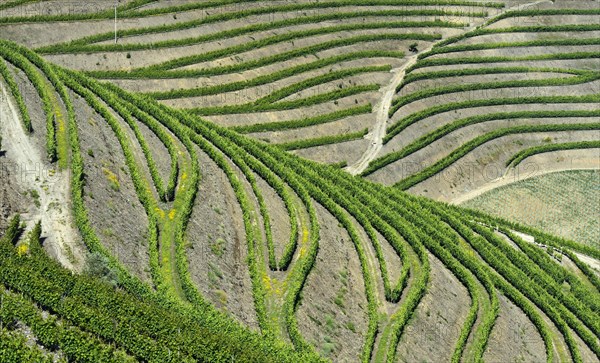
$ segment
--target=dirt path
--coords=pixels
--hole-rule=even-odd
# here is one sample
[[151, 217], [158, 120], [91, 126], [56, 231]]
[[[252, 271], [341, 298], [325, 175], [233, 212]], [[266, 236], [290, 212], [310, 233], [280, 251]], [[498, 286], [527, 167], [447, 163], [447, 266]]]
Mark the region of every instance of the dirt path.
[[576, 164], [571, 163], [567, 164], [561, 164], [554, 168], [550, 166], [546, 166], [532, 173], [520, 171], [514, 168], [509, 168], [503, 176], [490, 181], [483, 185], [472, 190], [457, 196], [447, 202], [451, 204], [458, 205], [481, 195], [484, 193], [497, 188], [520, 181], [556, 172], [576, 170], [596, 170], [600, 168], [600, 161], [596, 158], [590, 158], [588, 159], [577, 160]]
[[[375, 125], [370, 133], [365, 136], [365, 139], [371, 140], [371, 142], [359, 160], [352, 165], [346, 167], [346, 171], [353, 175], [357, 175], [363, 172], [369, 164], [377, 155], [383, 146], [383, 138], [386, 133], [386, 127], [390, 106], [397, 86], [403, 81], [405, 74], [405, 70], [415, 64], [418, 59], [416, 54], [408, 58], [407, 62], [402, 66], [391, 71], [394, 75], [388, 84], [379, 91], [384, 95], [378, 103]], [[423, 51], [429, 51], [433, 45], [432, 44]]]
[[[600, 272], [600, 261], [594, 258], [584, 254], [578, 252], [572, 251], [582, 262], [586, 264], [593, 269]], [[533, 236], [520, 232], [512, 230], [511, 232], [515, 234], [526, 242], [538, 245]]]
[[44, 243], [47, 248], [54, 252], [54, 256], [67, 268], [79, 270], [83, 261], [84, 252], [82, 247], [78, 242], [80, 238], [70, 214], [70, 192], [69, 173], [65, 171], [58, 171], [47, 164], [38, 152], [33, 139], [29, 138], [23, 129], [18, 112], [6, 89], [4, 84], [0, 81], [0, 87], [2, 91], [0, 102], [0, 129], [3, 136], [3, 147], [6, 151], [6, 157], [13, 163], [17, 165], [17, 182], [22, 186], [23, 190], [35, 190], [39, 195], [39, 207], [30, 206], [28, 213], [22, 215], [23, 219], [28, 222], [28, 228], [32, 228], [34, 222], [41, 221], [42, 225], [42, 237], [46, 238]]
[[544, 3], [553, 3], [553, 1], [551, 0], [539, 0], [541, 1], [537, 1], [524, 4], [519, 4], [509, 8], [504, 11], [505, 12], [516, 10], [524, 10], [529, 7]]
[[593, 269], [597, 271], [600, 271], [600, 261], [594, 258], [580, 253], [574, 252], [573, 252], [581, 261], [589, 266]]

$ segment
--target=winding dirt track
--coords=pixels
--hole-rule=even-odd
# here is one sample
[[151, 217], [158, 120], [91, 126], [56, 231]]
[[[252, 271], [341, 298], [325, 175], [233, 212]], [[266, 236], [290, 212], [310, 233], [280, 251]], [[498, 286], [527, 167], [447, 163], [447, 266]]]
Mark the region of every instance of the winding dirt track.
[[73, 219], [70, 214], [70, 193], [69, 172], [63, 171], [51, 170], [38, 152], [33, 140], [25, 132], [21, 123], [19, 113], [4, 84], [1, 80], [0, 87], [2, 91], [0, 95], [0, 133], [3, 137], [3, 147], [6, 151], [5, 157], [15, 166], [17, 183], [26, 191], [36, 190], [39, 195], [40, 207], [30, 206], [28, 213], [22, 215], [23, 219], [28, 222], [28, 227], [32, 228], [34, 223], [41, 220], [42, 226], [42, 236], [46, 237], [44, 245], [53, 251], [59, 261], [66, 267], [72, 269], [78, 269], [65, 254], [67, 244], [79, 262], [82, 262], [83, 253], [75, 242], [79, 240], [78, 232], [74, 227]]
[[[403, 81], [405, 74], [405, 70], [413, 65], [417, 62], [417, 54], [408, 58], [408, 61], [402, 66], [391, 71], [394, 75], [388, 84], [380, 90], [383, 96], [378, 104], [376, 120], [372, 131], [364, 137], [367, 139], [372, 141], [371, 142], [359, 160], [354, 164], [346, 167], [346, 171], [353, 175], [357, 175], [361, 173], [367, 168], [369, 164], [377, 155], [383, 146], [383, 138], [386, 133], [386, 126], [388, 119], [388, 115], [392, 100], [397, 86]], [[430, 50], [433, 45], [430, 45], [425, 51]]]

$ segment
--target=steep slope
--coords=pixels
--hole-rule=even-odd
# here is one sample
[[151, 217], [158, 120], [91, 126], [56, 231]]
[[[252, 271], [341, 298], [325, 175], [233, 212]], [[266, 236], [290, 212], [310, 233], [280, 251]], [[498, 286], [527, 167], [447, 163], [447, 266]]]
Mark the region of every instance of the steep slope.
[[[0, 354], [7, 361], [39, 360], [38, 356], [94, 361], [318, 361], [468, 361], [495, 360], [598, 361], [599, 250], [474, 211], [409, 195], [401, 189], [451, 200], [468, 189], [485, 188], [485, 178], [448, 179], [445, 166], [462, 160], [444, 155], [456, 148], [486, 166], [496, 159], [488, 141], [499, 135], [532, 135], [514, 144], [499, 136], [501, 172], [507, 161], [524, 167], [530, 155], [560, 152], [584, 154], [597, 142], [597, 106], [594, 7], [585, 2], [560, 3], [435, 1], [348, 1], [281, 3], [254, 1], [163, 2], [136, 0], [118, 6], [118, 44], [113, 44], [114, 10], [108, 6], [76, 12], [60, 2], [14, 1], [5, 10], [13, 12], [0, 20], [3, 37], [36, 48], [36, 52], [8, 41], [0, 41], [2, 112], [2, 164], [40, 162], [60, 181], [50, 188], [34, 183], [40, 203], [18, 170], [2, 174], [2, 299], [26, 299], [37, 315], [21, 312], [16, 305], [2, 305], [3, 339], [24, 354], [19, 357]], [[60, 209], [60, 219], [71, 219], [74, 239], [66, 242], [62, 223], [44, 223], [56, 213], [48, 206], [58, 196], [69, 205]], [[402, 174], [396, 166], [415, 164], [396, 153], [421, 148], [436, 156]], [[361, 158], [352, 170], [359, 173], [370, 161], [367, 178], [399, 186], [389, 187], [352, 176], [340, 168]], [[41, 234], [43, 249], [83, 275], [72, 275], [40, 253], [36, 235]], [[49, 336], [37, 317], [49, 314], [60, 321]], [[48, 15], [24, 10], [54, 4], [57, 11]], [[17, 212], [34, 233], [19, 235]], [[295, 149], [297, 154], [336, 166], [314, 163], [284, 151]], [[448, 121], [460, 134], [447, 139]], [[518, 51], [534, 54], [532, 59], [518, 59]], [[554, 50], [571, 54], [554, 61]], [[99, 274], [104, 283], [84, 276]]]
[[[169, 108], [146, 97], [128, 93], [108, 83], [101, 83], [46, 62], [33, 52], [9, 42], [3, 42], [0, 51], [6, 61], [30, 74], [42, 97], [60, 99], [66, 111], [65, 128], [57, 127], [56, 117], [48, 117], [49, 148], [67, 132], [70, 146], [67, 155], [57, 154], [59, 164], [68, 156], [71, 173], [71, 194], [74, 218], [88, 250], [104, 257], [116, 277], [111, 282], [133, 294], [192, 311], [205, 317], [209, 327], [227, 326], [233, 337], [242, 334], [258, 344], [250, 354], [280, 354], [277, 341], [288, 341], [310, 361], [317, 350], [334, 359], [396, 361], [399, 344], [420, 344], [400, 339], [410, 332], [414, 316], [430, 291], [436, 304], [444, 292], [430, 286], [440, 273], [464, 286], [470, 299], [468, 312], [460, 318], [460, 334], [444, 334], [446, 353], [453, 361], [482, 359], [501, 309], [499, 294], [524, 313], [538, 333], [536, 346], [544, 346], [546, 361], [569, 359], [584, 361], [599, 355], [597, 339], [598, 277], [572, 251], [599, 258], [597, 250], [474, 212], [419, 198], [354, 177], [338, 169], [310, 162], [203, 120], [188, 112]], [[241, 212], [246, 257], [237, 261], [245, 264], [258, 327], [263, 335], [270, 338], [262, 342], [215, 311], [200, 291], [198, 279], [192, 277], [190, 266], [201, 262], [188, 250], [198, 243], [188, 231], [199, 186], [204, 180], [199, 167], [199, 154], [205, 154], [223, 171]], [[125, 183], [132, 183], [138, 201], [130, 201], [131, 208], [139, 204], [148, 221], [147, 240], [142, 243], [147, 258], [150, 286], [138, 280], [145, 277], [112, 252], [106, 238], [93, 222], [93, 202], [85, 195], [85, 186], [94, 181], [83, 171], [92, 160], [81, 157], [86, 147], [83, 129], [95, 127], [82, 105], [86, 103], [117, 139], [108, 143], [123, 155], [125, 166], [122, 174], [103, 173], [115, 192], [121, 192]], [[21, 293], [88, 332], [109, 340], [136, 359], [151, 360], [164, 355], [137, 348], [125, 339], [130, 330], [110, 330], [124, 334], [112, 337], [68, 314], [52, 297], [38, 294], [27, 286], [37, 281], [9, 271], [16, 265], [6, 262], [3, 283], [7, 290]], [[302, 299], [305, 288], [315, 289], [310, 281], [332, 273], [318, 257], [333, 238], [352, 247], [346, 249], [352, 270], [339, 272], [360, 284], [352, 287], [343, 279], [334, 299]], [[175, 151], [173, 192], [159, 193], [161, 179], [152, 166], [152, 154], [144, 151], [144, 136], [136, 131], [138, 123], [148, 126], [170, 148]], [[180, 345], [176, 340], [156, 346], [193, 358], [227, 359], [221, 352], [223, 342], [229, 351], [236, 351], [243, 340], [225, 340], [206, 351], [191, 351], [206, 345]], [[274, 240], [270, 217], [275, 193], [283, 203], [298, 235], [288, 241]], [[321, 309], [328, 315], [321, 334], [335, 334], [326, 339], [307, 332], [306, 322], [298, 323], [299, 308]], [[519, 238], [515, 230], [534, 236], [536, 241], [551, 246], [574, 262], [574, 271], [559, 265], [540, 248]], [[20, 271], [34, 270], [35, 263], [47, 264], [28, 252], [25, 239], [17, 247], [21, 257], [7, 248], [6, 259], [19, 258], [29, 262]], [[357, 301], [365, 320], [348, 325], [345, 301]], [[388, 265], [390, 251], [400, 257], [402, 271], [395, 281], [387, 274], [398, 265]], [[228, 252], [231, 245], [202, 241], [214, 255]], [[359, 350], [349, 342], [351, 334], [339, 332], [345, 327], [363, 337]], [[239, 308], [220, 301], [242, 321], [251, 322]], [[15, 242], [14, 227], [8, 231], [6, 239]], [[217, 281], [226, 277], [211, 267]], [[340, 231], [324, 231], [337, 223]], [[220, 271], [235, 275], [235, 268]], [[442, 264], [431, 263], [432, 255]], [[357, 311], [350, 315], [356, 318], [362, 315]], [[274, 346], [268, 351], [257, 347]], [[291, 355], [274, 359], [295, 358]]]

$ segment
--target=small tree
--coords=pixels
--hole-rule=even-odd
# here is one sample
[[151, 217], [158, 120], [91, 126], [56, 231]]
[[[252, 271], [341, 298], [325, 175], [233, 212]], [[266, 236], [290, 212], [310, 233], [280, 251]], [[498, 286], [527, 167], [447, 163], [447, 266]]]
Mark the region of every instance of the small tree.
[[106, 281], [110, 283], [111, 285], [116, 286], [118, 285], [118, 277], [116, 273], [109, 265], [108, 259], [104, 256], [96, 252], [94, 252], [88, 256], [86, 263], [85, 269], [85, 273], [91, 276], [97, 277]]
[[413, 53], [417, 53], [418, 51], [418, 47], [417, 49], [418, 44], [416, 43], [412, 43], [409, 47], [409, 51]]

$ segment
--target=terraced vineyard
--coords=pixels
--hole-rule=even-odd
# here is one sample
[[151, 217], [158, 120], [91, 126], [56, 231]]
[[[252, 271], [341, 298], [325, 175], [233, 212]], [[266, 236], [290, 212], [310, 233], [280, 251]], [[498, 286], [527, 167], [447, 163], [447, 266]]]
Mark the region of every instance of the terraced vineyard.
[[[9, 362], [38, 361], [256, 362], [341, 361], [409, 362], [420, 361], [499, 361], [594, 362], [600, 358], [600, 287], [597, 246], [572, 241], [501, 218], [416, 195], [446, 196], [433, 177], [471, 156], [483, 166], [501, 161], [503, 169], [526, 165], [529, 157], [565, 152], [585, 154], [598, 149], [598, 126], [597, 8], [593, 2], [539, 3], [447, 0], [288, 2], [233, 1], [125, 1], [115, 9], [105, 3], [83, 11], [61, 2], [10, 1], [0, 6], [0, 89], [0, 158], [2, 174], [0, 231], [0, 360]], [[473, 178], [452, 188], [481, 187], [483, 179]], [[493, 142], [499, 140], [504, 151], [493, 157]], [[403, 165], [419, 165], [406, 174]]]
[[[533, 8], [521, 8], [505, 12], [472, 30], [436, 43], [432, 49], [418, 55], [418, 61], [407, 70], [407, 74], [398, 88], [389, 113], [390, 118], [380, 154], [361, 174], [372, 180], [451, 201], [467, 190], [474, 189], [510, 173], [518, 180], [519, 171], [511, 169], [528, 157], [546, 151], [598, 148], [598, 103], [599, 99], [598, 46], [598, 15], [600, 11], [597, 2], [572, 2], [560, 4], [543, 2]], [[584, 160], [589, 153], [565, 153], [579, 160], [584, 168], [599, 167], [593, 159]], [[519, 172], [529, 176], [542, 171], [537, 163]]]

